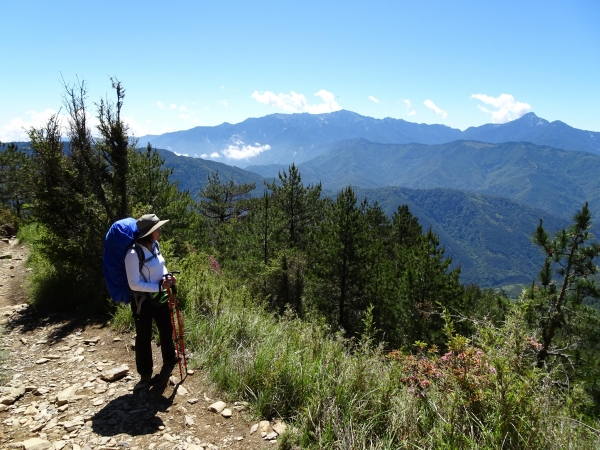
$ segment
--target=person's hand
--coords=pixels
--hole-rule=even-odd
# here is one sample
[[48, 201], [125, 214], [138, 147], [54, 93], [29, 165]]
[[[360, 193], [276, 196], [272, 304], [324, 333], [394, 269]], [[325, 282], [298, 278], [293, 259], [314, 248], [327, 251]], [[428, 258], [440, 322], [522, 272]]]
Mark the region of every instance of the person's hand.
[[166, 290], [167, 290], [176, 284], [176, 279], [174, 276], [170, 276], [170, 277], [165, 278], [162, 283], [162, 288]]

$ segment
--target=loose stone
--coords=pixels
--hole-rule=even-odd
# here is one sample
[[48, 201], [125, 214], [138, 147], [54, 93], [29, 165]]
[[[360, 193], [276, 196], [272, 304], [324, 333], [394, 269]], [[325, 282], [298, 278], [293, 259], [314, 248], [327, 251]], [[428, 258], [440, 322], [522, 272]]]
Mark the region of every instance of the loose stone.
[[43, 439], [37, 438], [33, 438], [27, 440], [23, 442], [23, 448], [26, 450], [43, 450], [47, 449], [51, 447], [51, 442]]
[[269, 421], [263, 420], [265, 421], [260, 421], [258, 425], [259, 430], [267, 434], [273, 431], [273, 430]]
[[70, 401], [71, 397], [73, 397], [75, 393], [81, 386], [78, 382], [60, 392], [59, 393], [56, 398], [56, 402], [58, 406], [60, 406], [64, 405]]
[[217, 413], [221, 413], [226, 407], [226, 403], [221, 401], [218, 401], [209, 406], [208, 409], [210, 412]]
[[0, 398], [0, 403], [6, 405], [11, 405], [19, 398], [23, 395], [25, 394], [25, 386], [21, 386], [16, 388], [11, 388], [7, 394]]
[[279, 435], [283, 435], [285, 433], [287, 426], [286, 428], [286, 424], [279, 420], [277, 420], [272, 426], [273, 430]]
[[101, 379], [105, 381], [112, 382], [124, 377], [129, 371], [128, 365], [122, 365], [122, 366], [109, 370], [105, 372], [101, 375]]
[[265, 440], [269, 440], [269, 441], [277, 439], [278, 435], [274, 430], [273, 432], [269, 433], [265, 436], [262, 438]]

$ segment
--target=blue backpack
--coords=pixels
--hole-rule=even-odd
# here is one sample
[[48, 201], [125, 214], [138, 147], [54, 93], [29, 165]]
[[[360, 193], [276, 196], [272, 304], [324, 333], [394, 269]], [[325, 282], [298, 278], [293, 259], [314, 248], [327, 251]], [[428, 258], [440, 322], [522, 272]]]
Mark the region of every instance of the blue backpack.
[[140, 261], [140, 272], [144, 263], [144, 255], [143, 250], [140, 245], [134, 245], [139, 233], [137, 227], [137, 220], [133, 218], [126, 218], [113, 223], [106, 235], [104, 240], [103, 263], [103, 270], [104, 276], [108, 290], [113, 300], [116, 302], [130, 303], [130, 290], [127, 277], [124, 260], [127, 251], [133, 246], [137, 254]]

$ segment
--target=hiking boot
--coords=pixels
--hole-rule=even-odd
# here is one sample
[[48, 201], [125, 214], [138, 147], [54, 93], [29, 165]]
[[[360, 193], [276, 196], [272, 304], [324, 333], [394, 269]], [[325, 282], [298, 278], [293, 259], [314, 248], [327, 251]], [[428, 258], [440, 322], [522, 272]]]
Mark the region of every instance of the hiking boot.
[[146, 383], [150, 384], [152, 380], [152, 374], [143, 374], [145, 375], [141, 375], [140, 379], [140, 383]]

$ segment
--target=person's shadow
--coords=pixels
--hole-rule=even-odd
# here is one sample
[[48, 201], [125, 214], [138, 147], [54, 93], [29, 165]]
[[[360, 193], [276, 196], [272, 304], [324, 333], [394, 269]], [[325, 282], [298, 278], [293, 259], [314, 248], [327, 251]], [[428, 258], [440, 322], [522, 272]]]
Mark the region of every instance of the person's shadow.
[[163, 396], [167, 386], [168, 378], [164, 378], [144, 388], [136, 389], [131, 393], [113, 399], [92, 417], [92, 428], [95, 433], [102, 436], [113, 436], [124, 433], [133, 436], [151, 434], [156, 432], [164, 423], [161, 418], [157, 416], [157, 412], [165, 412], [173, 403], [178, 385], [174, 387], [172, 394], [168, 397]]

